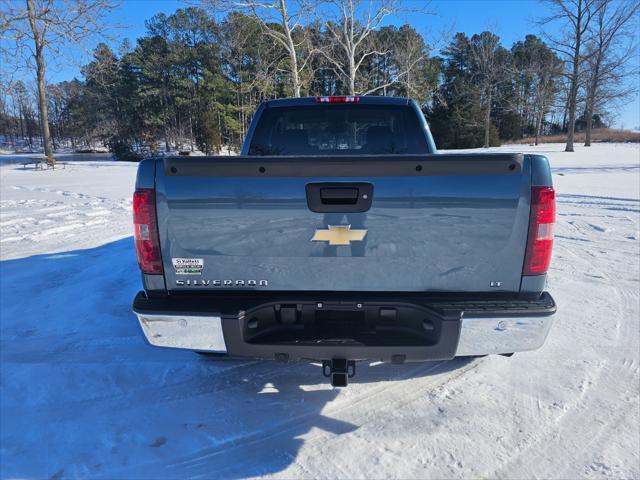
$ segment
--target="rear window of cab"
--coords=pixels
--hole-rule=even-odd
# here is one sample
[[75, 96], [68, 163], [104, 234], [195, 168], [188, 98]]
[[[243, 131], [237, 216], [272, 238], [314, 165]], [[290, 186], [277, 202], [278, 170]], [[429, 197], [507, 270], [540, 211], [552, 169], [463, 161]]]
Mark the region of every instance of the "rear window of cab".
[[414, 109], [409, 106], [397, 105], [328, 104], [328, 105], [281, 107], [266, 108], [259, 118], [249, 148], [249, 155], [259, 156], [272, 155], [332, 155], [415, 154], [428, 153], [429, 149], [420, 120]]

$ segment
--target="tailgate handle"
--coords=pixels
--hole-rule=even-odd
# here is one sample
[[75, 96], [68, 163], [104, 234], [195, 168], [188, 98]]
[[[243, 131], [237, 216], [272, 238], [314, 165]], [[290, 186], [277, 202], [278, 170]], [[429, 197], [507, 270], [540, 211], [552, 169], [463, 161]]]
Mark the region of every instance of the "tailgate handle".
[[326, 205], [354, 204], [358, 201], [359, 192], [358, 188], [332, 187], [320, 189], [320, 196], [322, 203]]
[[355, 213], [366, 212], [371, 208], [373, 193], [373, 184], [364, 182], [348, 183], [331, 182], [329, 183], [310, 183], [306, 185], [306, 194], [308, 207], [311, 211], [319, 213]]

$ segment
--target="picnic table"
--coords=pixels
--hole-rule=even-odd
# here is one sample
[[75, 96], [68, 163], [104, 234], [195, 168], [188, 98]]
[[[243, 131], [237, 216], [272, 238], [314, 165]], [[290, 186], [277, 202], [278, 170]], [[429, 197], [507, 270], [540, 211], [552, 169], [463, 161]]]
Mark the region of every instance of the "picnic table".
[[64, 169], [66, 169], [66, 162], [57, 162], [54, 164], [49, 163], [46, 159], [31, 159], [26, 161], [22, 162], [23, 168], [24, 170], [29, 165], [33, 165], [35, 170], [44, 170], [46, 165], [46, 169], [50, 168], [55, 169], [56, 165], [60, 166]]

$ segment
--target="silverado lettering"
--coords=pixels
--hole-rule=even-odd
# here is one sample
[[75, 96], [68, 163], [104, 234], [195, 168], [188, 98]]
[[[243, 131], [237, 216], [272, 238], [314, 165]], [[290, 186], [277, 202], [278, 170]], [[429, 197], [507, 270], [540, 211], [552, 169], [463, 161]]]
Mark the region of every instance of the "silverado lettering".
[[187, 280], [180, 279], [175, 280], [177, 286], [210, 286], [217, 287], [224, 286], [233, 287], [231, 286], [240, 287], [255, 287], [257, 286], [264, 287], [268, 286], [268, 280], [219, 280], [185, 279]]

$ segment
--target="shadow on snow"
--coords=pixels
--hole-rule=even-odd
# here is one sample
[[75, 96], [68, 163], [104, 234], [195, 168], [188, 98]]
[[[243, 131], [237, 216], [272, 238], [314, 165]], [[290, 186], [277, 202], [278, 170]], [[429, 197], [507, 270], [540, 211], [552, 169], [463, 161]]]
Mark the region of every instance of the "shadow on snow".
[[[348, 398], [331, 405], [341, 393], [327, 384], [318, 365], [307, 363], [280, 364], [267, 361], [210, 359], [185, 351], [159, 349], [146, 345], [130, 307], [131, 301], [141, 284], [130, 237], [95, 248], [42, 255], [0, 262], [0, 382], [1, 386], [0, 477], [94, 477], [125, 478], [246, 477], [280, 472], [294, 463], [308, 433], [316, 428], [334, 437], [358, 430], [359, 426], [339, 419], [341, 413], [352, 404]], [[390, 386], [376, 382], [435, 374], [464, 366], [468, 361], [459, 359], [449, 362], [434, 362], [396, 366], [384, 364], [368, 366], [360, 362], [351, 390], [367, 389], [366, 398]]]

